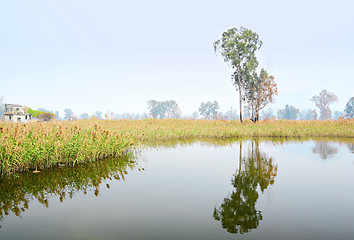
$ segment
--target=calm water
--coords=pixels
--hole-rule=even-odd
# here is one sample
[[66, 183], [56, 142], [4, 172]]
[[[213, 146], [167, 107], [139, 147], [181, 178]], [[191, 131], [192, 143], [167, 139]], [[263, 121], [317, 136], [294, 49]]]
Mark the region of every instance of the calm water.
[[167, 146], [144, 151], [134, 159], [127, 157], [118, 161], [112, 159], [75, 167], [64, 167], [37, 174], [29, 173], [0, 180], [0, 239], [211, 239], [354, 239], [354, 142], [306, 141], [273, 142], [259, 139], [244, 141], [228, 140], [205, 143], [166, 143]]

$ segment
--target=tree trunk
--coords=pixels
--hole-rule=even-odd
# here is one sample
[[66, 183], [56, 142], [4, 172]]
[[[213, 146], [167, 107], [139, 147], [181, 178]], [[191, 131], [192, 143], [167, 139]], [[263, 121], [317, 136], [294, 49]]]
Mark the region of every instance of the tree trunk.
[[239, 93], [239, 97], [240, 113], [240, 122], [243, 123], [242, 112], [242, 100], [241, 91], [242, 93], [241, 88], [241, 79], [240, 68], [238, 68], [238, 83]]

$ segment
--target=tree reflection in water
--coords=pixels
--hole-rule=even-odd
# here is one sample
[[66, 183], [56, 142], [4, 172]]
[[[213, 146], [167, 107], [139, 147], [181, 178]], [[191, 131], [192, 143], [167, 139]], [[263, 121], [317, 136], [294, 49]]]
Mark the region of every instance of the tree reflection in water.
[[354, 143], [348, 143], [347, 145], [350, 152], [354, 154]]
[[242, 234], [258, 227], [259, 223], [263, 218], [261, 211], [257, 210], [255, 206], [259, 196], [257, 189], [259, 187], [262, 193], [267, 189], [269, 185], [272, 185], [277, 174], [277, 165], [274, 163], [272, 158], [268, 158], [265, 154], [260, 151], [258, 139], [250, 143], [251, 145], [247, 157], [242, 157], [242, 140], [240, 143], [239, 167], [232, 179], [232, 186], [235, 188], [223, 202], [220, 207], [215, 207], [213, 215], [214, 219], [221, 222], [223, 228], [232, 233], [238, 233]]
[[338, 149], [333, 145], [335, 144], [331, 142], [321, 141], [320, 142], [316, 142], [315, 146], [312, 148], [312, 152], [316, 154], [319, 154], [321, 158], [325, 160], [326, 159], [333, 157], [334, 155], [338, 153]]
[[[133, 160], [133, 156], [124, 156], [117, 159], [107, 159], [91, 163], [52, 169], [47, 171], [43, 171], [37, 174], [29, 173], [23, 173], [16, 176], [5, 176], [0, 179], [0, 221], [2, 221], [5, 215], [9, 215], [11, 211], [18, 217], [29, 208], [29, 202], [35, 198], [46, 207], [49, 207], [49, 197], [57, 196], [61, 202], [68, 197], [71, 198], [78, 192], [83, 192], [86, 196], [87, 192], [92, 192], [98, 197], [101, 183], [106, 179], [125, 180], [125, 175], [128, 174], [127, 170], [136, 167], [137, 163]], [[104, 185], [109, 188], [109, 184]]]

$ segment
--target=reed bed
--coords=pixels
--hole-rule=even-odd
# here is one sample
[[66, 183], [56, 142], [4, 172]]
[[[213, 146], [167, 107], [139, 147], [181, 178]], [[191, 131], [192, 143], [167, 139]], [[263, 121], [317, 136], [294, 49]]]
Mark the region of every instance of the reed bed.
[[303, 121], [277, 120], [261, 121], [255, 124], [250, 121], [246, 121], [242, 124], [238, 121], [212, 120], [187, 120], [167, 119], [159, 120], [155, 119], [135, 120], [101, 120], [94, 119], [88, 120], [22, 124], [0, 123], [0, 174], [6, 174], [18, 171], [39, 170], [58, 165], [74, 165], [78, 163], [89, 162], [108, 157], [121, 155], [132, 148], [142, 147], [163, 141], [168, 141], [181, 139], [226, 138], [243, 138], [256, 137], [287, 138], [348, 138], [350, 142], [354, 137], [354, 120], [343, 119], [332, 121]]
[[85, 162], [89, 162], [108, 157], [114, 157], [122, 154], [132, 144], [116, 132], [105, 130], [98, 124], [83, 125], [79, 122], [75, 124], [67, 123], [41, 123], [19, 124], [0, 124], [0, 174], [6, 174], [21, 171], [33, 170], [37, 171], [57, 165], [73, 165]]

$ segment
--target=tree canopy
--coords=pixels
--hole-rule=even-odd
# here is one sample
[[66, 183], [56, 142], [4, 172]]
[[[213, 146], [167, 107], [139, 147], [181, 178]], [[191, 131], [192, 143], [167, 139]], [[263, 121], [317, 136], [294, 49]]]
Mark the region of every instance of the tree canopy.
[[294, 120], [298, 119], [300, 111], [300, 110], [296, 108], [293, 106], [286, 105], [284, 109], [279, 109], [277, 112], [277, 114], [278, 118], [283, 119]]
[[205, 102], [207, 103], [202, 102], [199, 109], [198, 110], [200, 114], [201, 115], [206, 119], [215, 119], [217, 117], [219, 106], [217, 101], [213, 101], [215, 102]]
[[259, 75], [255, 72], [254, 72], [247, 85], [245, 86], [246, 90], [245, 97], [246, 95], [246, 101], [251, 115], [250, 118], [255, 122], [259, 120], [259, 114], [262, 109], [269, 103], [274, 102], [274, 98], [277, 93], [277, 86], [272, 75], [269, 75], [266, 70], [262, 69]]
[[161, 118], [159, 119], [168, 118], [181, 118], [181, 111], [176, 102], [177, 101], [172, 100], [164, 101], [151, 100], [147, 102], [149, 111], [151, 116], [154, 118]]
[[314, 95], [310, 100], [314, 102], [317, 108], [318, 107], [320, 111], [320, 119], [322, 120], [327, 119], [331, 117], [331, 111], [329, 107], [329, 105], [337, 101], [337, 97], [335, 94], [324, 89], [317, 95]]

